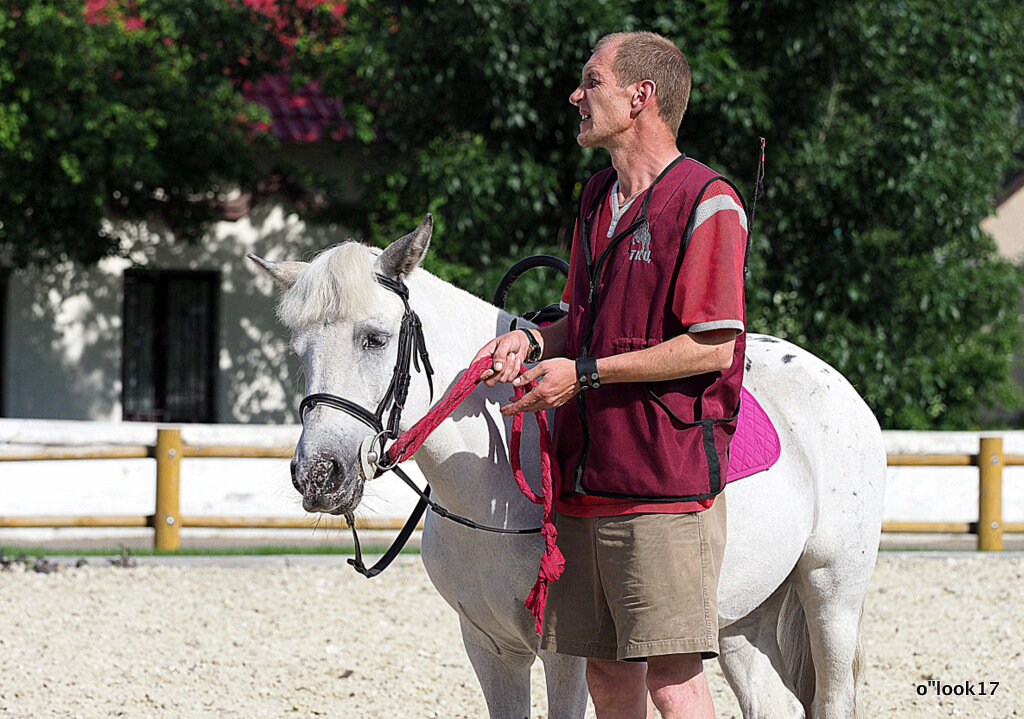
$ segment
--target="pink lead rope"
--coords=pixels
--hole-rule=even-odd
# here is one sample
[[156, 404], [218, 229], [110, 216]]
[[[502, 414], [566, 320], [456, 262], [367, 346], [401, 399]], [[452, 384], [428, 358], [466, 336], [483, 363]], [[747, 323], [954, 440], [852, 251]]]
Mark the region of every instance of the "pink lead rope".
[[[553, 496], [553, 484], [560, 484], [560, 470], [557, 463], [552, 461], [554, 453], [545, 412], [533, 412], [539, 428], [542, 481], [541, 495], [535, 494], [527, 483], [521, 467], [520, 450], [523, 425], [523, 412], [513, 415], [510, 442], [510, 461], [514, 478], [521, 491], [530, 501], [543, 506], [543, 517], [541, 531], [545, 545], [536, 581], [524, 605], [536, 619], [536, 632], [541, 633], [544, 608], [548, 592], [548, 583], [557, 580], [564, 570], [564, 558], [556, 544], [557, 531], [554, 525]], [[464, 372], [450, 392], [444, 397], [407, 431], [397, 438], [386, 454], [385, 464], [391, 466], [411, 458], [432, 432], [472, 393], [482, 374], [493, 366], [491, 358], [485, 356], [473, 364]], [[515, 399], [521, 398], [527, 392], [523, 386], [516, 386], [514, 390]], [[530, 387], [537, 385], [535, 380]]]

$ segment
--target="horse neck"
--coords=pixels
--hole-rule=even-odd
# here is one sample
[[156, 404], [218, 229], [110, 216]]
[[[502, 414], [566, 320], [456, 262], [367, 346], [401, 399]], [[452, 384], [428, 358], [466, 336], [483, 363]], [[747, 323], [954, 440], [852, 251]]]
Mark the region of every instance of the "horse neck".
[[[481, 385], [434, 431], [416, 454], [417, 464], [443, 503], [454, 511], [465, 511], [482, 520], [496, 521], [521, 511], [532, 511], [533, 506], [523, 499], [509, 473], [507, 459], [506, 423], [497, 410], [511, 393], [509, 384], [488, 388]], [[419, 269], [409, 278], [410, 304], [420, 317], [434, 370], [434, 402], [446, 394], [469, 365], [477, 350], [500, 332], [508, 331], [511, 315]], [[407, 419], [411, 425], [422, 414]]]
[[434, 386], [444, 387], [454, 382], [468, 366], [477, 350], [500, 332], [506, 331], [512, 318], [508, 313], [422, 270], [416, 270], [407, 281], [410, 291], [410, 304], [420, 317], [435, 373]]

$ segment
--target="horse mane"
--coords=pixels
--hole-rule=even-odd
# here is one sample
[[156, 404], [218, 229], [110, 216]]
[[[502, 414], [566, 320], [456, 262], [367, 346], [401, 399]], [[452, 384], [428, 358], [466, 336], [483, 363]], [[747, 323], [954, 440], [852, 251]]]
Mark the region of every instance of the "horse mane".
[[294, 284], [282, 294], [277, 309], [277, 316], [283, 324], [293, 330], [348, 317], [369, 315], [373, 309], [375, 294], [381, 290], [374, 277], [374, 260], [380, 252], [354, 241], [348, 241], [321, 251], [298, 275]]

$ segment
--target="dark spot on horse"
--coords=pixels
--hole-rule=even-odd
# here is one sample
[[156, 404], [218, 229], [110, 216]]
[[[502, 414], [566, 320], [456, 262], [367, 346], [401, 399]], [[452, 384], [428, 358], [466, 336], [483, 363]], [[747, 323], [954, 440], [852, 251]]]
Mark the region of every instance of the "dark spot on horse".
[[746, 371], [750, 371], [752, 366], [752, 361], [748, 358], [746, 358], [745, 365], [745, 369]]
[[787, 354], [782, 357], [782, 362], [787, 364], [797, 357], [796, 356], [791, 354]]
[[767, 336], [759, 336], [751, 339], [755, 341], [770, 343], [776, 343], [780, 341], [776, 338]]

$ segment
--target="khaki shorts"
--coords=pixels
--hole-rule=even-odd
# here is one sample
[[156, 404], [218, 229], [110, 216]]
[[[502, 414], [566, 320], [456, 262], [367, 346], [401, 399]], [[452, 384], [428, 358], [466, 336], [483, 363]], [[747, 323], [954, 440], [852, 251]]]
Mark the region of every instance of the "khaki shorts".
[[566, 560], [563, 576], [550, 584], [543, 626], [542, 648], [560, 653], [610, 660], [641, 660], [651, 655], [700, 653], [707, 659], [718, 655], [717, 589], [726, 537], [726, 513], [724, 495], [719, 495], [710, 510], [685, 514], [638, 514], [609, 517], [581, 518], [564, 515], [557, 516], [558, 545]]

